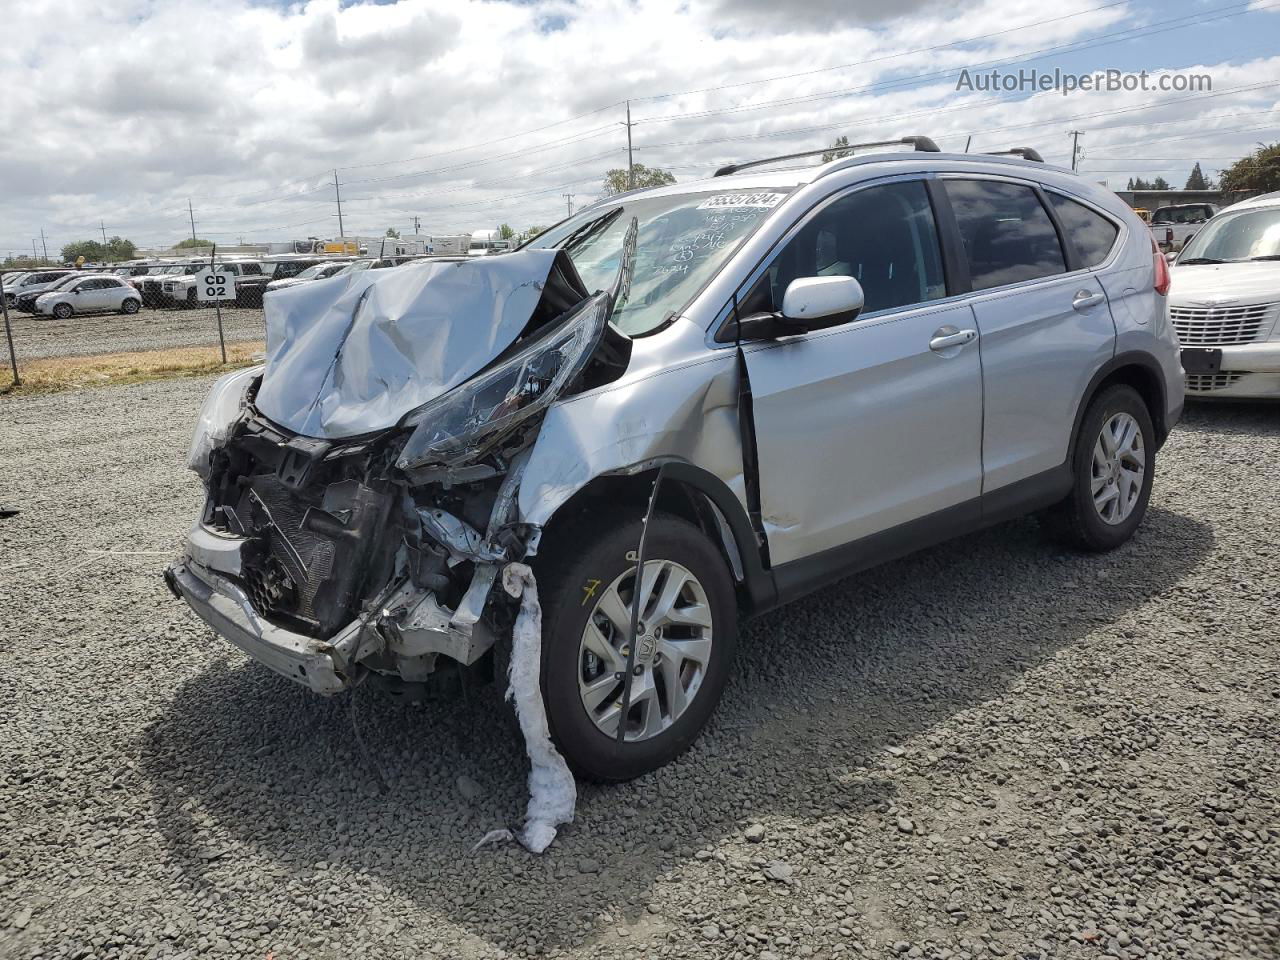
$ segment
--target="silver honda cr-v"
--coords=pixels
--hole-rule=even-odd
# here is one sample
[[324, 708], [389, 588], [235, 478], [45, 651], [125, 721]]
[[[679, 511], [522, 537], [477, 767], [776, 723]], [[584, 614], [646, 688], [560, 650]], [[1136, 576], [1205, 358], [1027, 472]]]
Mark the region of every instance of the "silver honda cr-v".
[[202, 410], [190, 458], [208, 493], [183, 558], [166, 573], [171, 586], [219, 633], [273, 670], [328, 695], [367, 680], [405, 691], [483, 673], [517, 617], [516, 603], [497, 584], [509, 563], [531, 565], [542, 604], [541, 692], [554, 741], [577, 772], [606, 780], [630, 778], [668, 762], [695, 739], [727, 683], [740, 618], [778, 606], [859, 569], [1017, 515], [1039, 510], [1046, 527], [1080, 549], [1107, 550], [1126, 542], [1146, 513], [1157, 452], [1182, 410], [1178, 345], [1165, 316], [1168, 273], [1146, 226], [1113, 194], [1024, 150], [1001, 156], [941, 154], [927, 138], [905, 138], [899, 148], [797, 167], [795, 156], [729, 167], [704, 180], [610, 197], [556, 225], [518, 251], [492, 258], [438, 259], [324, 280], [267, 295], [267, 362], [218, 381]]

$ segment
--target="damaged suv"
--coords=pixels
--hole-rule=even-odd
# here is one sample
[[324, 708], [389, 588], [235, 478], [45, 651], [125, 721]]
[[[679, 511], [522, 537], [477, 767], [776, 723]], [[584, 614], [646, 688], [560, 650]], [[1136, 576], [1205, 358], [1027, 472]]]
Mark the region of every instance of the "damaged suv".
[[1083, 549], [1107, 550], [1126, 542], [1144, 517], [1159, 449], [1183, 407], [1178, 347], [1164, 314], [1168, 273], [1145, 225], [1113, 194], [1069, 172], [1018, 156], [943, 155], [927, 138], [905, 138], [900, 149], [787, 168], [790, 157], [722, 169], [712, 178], [605, 198], [502, 257], [443, 260], [318, 280], [268, 297], [266, 364], [218, 380], [203, 407], [189, 457], [208, 493], [182, 559], [166, 572], [171, 588], [219, 633], [270, 668], [325, 695], [370, 679], [402, 688], [484, 666], [511, 631], [518, 605], [496, 584], [509, 563], [531, 565], [542, 604], [541, 691], [553, 740], [577, 773], [604, 780], [629, 779], [671, 760], [697, 737], [725, 687], [740, 621], [863, 568], [1024, 512], [1041, 511], [1046, 527]]

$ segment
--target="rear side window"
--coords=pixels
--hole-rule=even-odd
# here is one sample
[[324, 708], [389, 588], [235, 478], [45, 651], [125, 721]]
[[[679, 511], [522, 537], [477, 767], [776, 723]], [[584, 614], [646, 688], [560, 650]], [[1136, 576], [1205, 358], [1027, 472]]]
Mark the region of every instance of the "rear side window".
[[976, 291], [1066, 273], [1066, 260], [1053, 223], [1033, 189], [1023, 185], [996, 181], [948, 180], [944, 184], [954, 212], [969, 266], [972, 288]]
[[1087, 267], [1096, 266], [1105, 260], [1113, 247], [1118, 233], [1118, 227], [1110, 220], [1082, 204], [1055, 193], [1048, 192], [1048, 196], [1068, 238], [1074, 245], [1083, 265]]
[[926, 302], [946, 296], [939, 242], [932, 209], [924, 185], [917, 180], [868, 187], [840, 197], [823, 208], [787, 243], [739, 307], [746, 313], [779, 311], [788, 285], [793, 279], [820, 276], [849, 276], [858, 280], [864, 291], [866, 313]]

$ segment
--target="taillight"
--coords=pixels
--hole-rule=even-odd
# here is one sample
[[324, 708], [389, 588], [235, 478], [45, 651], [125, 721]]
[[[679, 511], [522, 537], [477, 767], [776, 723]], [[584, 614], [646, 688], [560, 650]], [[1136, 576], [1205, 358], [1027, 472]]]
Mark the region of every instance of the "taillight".
[[1165, 242], [1171, 244], [1171, 246], [1174, 241], [1174, 233], [1172, 228], [1166, 228]]
[[1171, 284], [1171, 277], [1169, 268], [1165, 257], [1154, 240], [1152, 240], [1154, 263], [1154, 278], [1153, 289], [1161, 296], [1167, 295]]

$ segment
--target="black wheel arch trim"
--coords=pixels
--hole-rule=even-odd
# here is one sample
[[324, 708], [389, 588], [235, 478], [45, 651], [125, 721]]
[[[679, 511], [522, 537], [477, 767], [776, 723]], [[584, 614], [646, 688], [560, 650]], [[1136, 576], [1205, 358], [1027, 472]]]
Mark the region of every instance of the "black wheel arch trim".
[[1168, 437], [1171, 427], [1167, 422], [1168, 417], [1167, 402], [1167, 391], [1163, 371], [1157, 359], [1149, 353], [1138, 350], [1129, 350], [1115, 355], [1098, 369], [1083, 392], [1075, 414], [1071, 433], [1069, 451], [1073, 451], [1085, 412], [1105, 380], [1124, 368], [1138, 366], [1150, 375], [1158, 395], [1157, 409], [1148, 409], [1156, 433], [1157, 450]]

